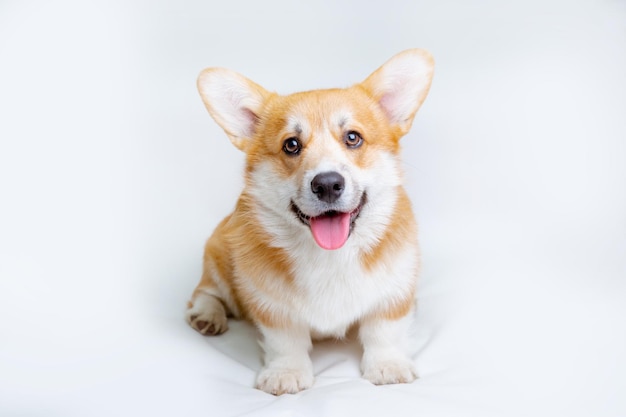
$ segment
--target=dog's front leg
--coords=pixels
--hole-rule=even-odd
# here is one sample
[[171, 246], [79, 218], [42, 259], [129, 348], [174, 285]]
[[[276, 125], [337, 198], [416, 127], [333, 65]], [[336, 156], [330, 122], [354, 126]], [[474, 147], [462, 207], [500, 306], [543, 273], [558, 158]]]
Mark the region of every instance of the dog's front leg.
[[397, 320], [391, 320], [375, 317], [368, 318], [360, 324], [359, 333], [359, 338], [363, 346], [364, 351], [361, 366], [362, 373], [364, 378], [377, 385], [399, 383], [408, 383], [413, 381], [418, 377], [413, 362], [408, 354], [408, 337], [410, 325], [414, 315], [410, 313]]
[[310, 332], [307, 326], [294, 326], [282, 329], [272, 328], [259, 325], [263, 338], [261, 345], [264, 351], [264, 367], [256, 380], [256, 388], [277, 396], [286, 393], [296, 393], [312, 386], [314, 380], [311, 360], [308, 354], [312, 346]]

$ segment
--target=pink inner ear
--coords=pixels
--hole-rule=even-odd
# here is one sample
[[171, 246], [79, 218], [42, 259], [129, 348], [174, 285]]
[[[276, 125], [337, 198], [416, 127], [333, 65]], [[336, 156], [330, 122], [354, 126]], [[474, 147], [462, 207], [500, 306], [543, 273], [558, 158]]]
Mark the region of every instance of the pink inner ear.
[[254, 134], [259, 118], [254, 112], [247, 108], [243, 107], [239, 109], [242, 120], [242, 124], [246, 132], [248, 137], [250, 137]]
[[385, 112], [387, 116], [391, 122], [399, 122], [402, 120], [397, 120], [396, 107], [397, 107], [396, 98], [397, 98], [395, 93], [392, 92], [384, 94], [379, 100], [379, 103]]

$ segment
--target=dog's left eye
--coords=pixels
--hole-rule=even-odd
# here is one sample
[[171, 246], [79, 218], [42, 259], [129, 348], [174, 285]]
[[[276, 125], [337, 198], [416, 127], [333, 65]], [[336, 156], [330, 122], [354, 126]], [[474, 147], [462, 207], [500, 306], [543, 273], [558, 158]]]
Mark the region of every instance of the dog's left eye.
[[344, 134], [344, 142], [348, 147], [352, 148], [356, 148], [362, 145], [363, 141], [362, 137], [361, 136], [358, 132], [354, 131], [349, 131]]

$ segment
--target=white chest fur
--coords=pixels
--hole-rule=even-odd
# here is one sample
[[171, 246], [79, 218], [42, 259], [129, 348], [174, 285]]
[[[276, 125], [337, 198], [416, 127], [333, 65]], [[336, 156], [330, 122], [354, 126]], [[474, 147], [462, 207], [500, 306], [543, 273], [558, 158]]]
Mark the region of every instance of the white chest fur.
[[350, 244], [338, 251], [324, 251], [311, 245], [310, 249], [295, 258], [294, 273], [297, 287], [291, 306], [298, 320], [307, 324], [315, 332], [323, 335], [342, 336], [350, 325], [356, 322], [362, 317], [395, 300], [403, 298], [414, 286], [417, 257], [415, 251], [408, 245], [402, 252], [395, 254], [392, 261], [380, 264], [372, 270], [367, 270], [362, 264], [358, 250]]

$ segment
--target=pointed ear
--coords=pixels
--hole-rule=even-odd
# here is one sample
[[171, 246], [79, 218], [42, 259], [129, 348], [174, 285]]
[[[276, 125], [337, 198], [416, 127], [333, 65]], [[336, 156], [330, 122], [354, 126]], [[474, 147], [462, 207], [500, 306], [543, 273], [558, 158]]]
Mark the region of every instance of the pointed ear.
[[434, 60], [428, 51], [421, 49], [411, 49], [397, 54], [368, 77], [361, 85], [380, 105], [391, 123], [399, 127], [403, 135], [407, 133], [410, 128], [415, 115], [428, 93], [432, 79], [434, 67]]
[[258, 123], [261, 108], [270, 94], [261, 87], [238, 73], [224, 68], [206, 68], [198, 77], [197, 84], [201, 97], [208, 111], [213, 118], [227, 134], [234, 145], [241, 150], [245, 151], [250, 140], [253, 136]]

